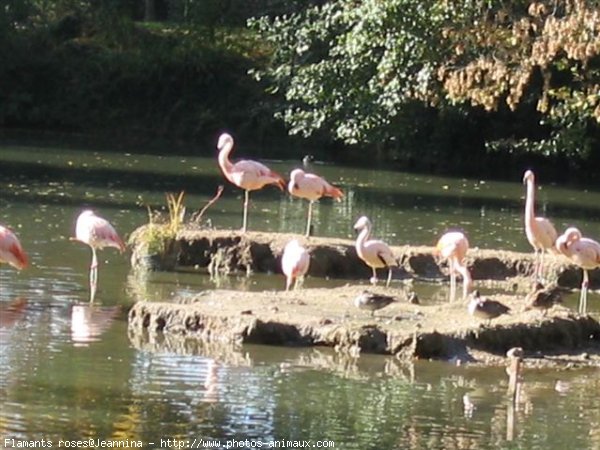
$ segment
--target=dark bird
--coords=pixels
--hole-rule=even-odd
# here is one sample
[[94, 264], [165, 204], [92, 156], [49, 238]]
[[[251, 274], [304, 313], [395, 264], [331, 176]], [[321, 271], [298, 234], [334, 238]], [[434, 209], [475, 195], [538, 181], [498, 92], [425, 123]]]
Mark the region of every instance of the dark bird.
[[536, 283], [533, 291], [526, 296], [527, 305], [525, 309], [526, 310], [536, 309], [541, 310], [544, 316], [546, 315], [548, 309], [552, 308], [554, 304], [562, 303], [562, 294], [561, 289], [557, 286], [552, 286], [545, 288], [540, 282]]
[[500, 302], [486, 298], [482, 298], [476, 289], [472, 294], [471, 299], [468, 305], [468, 312], [474, 317], [487, 320], [489, 325], [491, 320], [509, 312], [510, 308]]
[[371, 292], [365, 290], [359, 295], [355, 299], [355, 306], [360, 309], [363, 309], [371, 311], [371, 316], [374, 317], [374, 312], [387, 306], [392, 303], [397, 301], [395, 297], [379, 294], [375, 294]]

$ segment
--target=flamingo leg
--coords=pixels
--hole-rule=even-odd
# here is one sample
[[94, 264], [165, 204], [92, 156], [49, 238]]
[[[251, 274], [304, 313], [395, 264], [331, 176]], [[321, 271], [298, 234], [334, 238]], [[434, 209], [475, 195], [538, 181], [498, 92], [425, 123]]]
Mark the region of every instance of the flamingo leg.
[[375, 285], [377, 283], [377, 279], [376, 270], [373, 266], [372, 268], [373, 275], [372, 278], [370, 280], [371, 284]]
[[540, 251], [536, 247], [535, 252], [534, 273], [534, 282], [536, 282], [540, 281], [541, 263], [541, 255]]
[[450, 260], [449, 264], [450, 268], [450, 286], [449, 301], [452, 302], [455, 300], [456, 292], [456, 274], [453, 260]]
[[539, 269], [538, 280], [544, 281], [544, 257], [545, 251], [546, 250], [542, 249], [540, 251], [539, 265]]
[[391, 282], [392, 276], [392, 266], [388, 267], [388, 276], [386, 284], [386, 287], [390, 287], [389, 286]]
[[249, 191], [245, 189], [244, 211], [243, 212], [243, 221], [242, 232], [246, 232], [247, 228], [247, 219], [249, 200]]
[[587, 270], [583, 269], [583, 279], [580, 297], [579, 306], [579, 313], [582, 314], [586, 314], [587, 308], [587, 293], [589, 282], [588, 274]]
[[307, 224], [306, 233], [306, 237], [309, 237], [311, 233], [312, 210], [313, 204], [313, 200], [309, 201], [308, 214]]
[[90, 274], [89, 278], [90, 284], [90, 302], [93, 302], [96, 293], [97, 285], [97, 273], [98, 263], [97, 258], [96, 251], [94, 247], [92, 247], [92, 261], [90, 267]]

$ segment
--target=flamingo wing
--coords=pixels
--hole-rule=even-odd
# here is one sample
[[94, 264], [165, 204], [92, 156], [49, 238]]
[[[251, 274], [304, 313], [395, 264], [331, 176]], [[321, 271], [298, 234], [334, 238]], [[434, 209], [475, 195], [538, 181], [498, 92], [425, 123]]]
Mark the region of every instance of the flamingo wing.
[[588, 238], [581, 238], [571, 244], [569, 250], [571, 250], [571, 258], [575, 263], [583, 268], [592, 269], [600, 266], [600, 243]]
[[7, 228], [0, 226], [0, 262], [5, 262], [20, 270], [24, 268], [28, 265], [28, 258], [15, 234]]
[[285, 182], [281, 176], [263, 164], [253, 160], [240, 160], [233, 164], [229, 173], [228, 179], [238, 186], [244, 189], [251, 190], [259, 189], [268, 184], [277, 184], [283, 191], [285, 188]]
[[528, 236], [531, 244], [536, 248], [544, 248], [553, 249], [558, 235], [557, 231], [551, 222], [547, 218], [541, 217], [536, 217], [534, 220], [533, 236]]

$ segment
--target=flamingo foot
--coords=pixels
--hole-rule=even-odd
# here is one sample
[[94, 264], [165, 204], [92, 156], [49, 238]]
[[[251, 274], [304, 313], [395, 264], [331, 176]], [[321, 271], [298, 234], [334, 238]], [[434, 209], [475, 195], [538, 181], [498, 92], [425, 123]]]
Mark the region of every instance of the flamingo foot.
[[374, 276], [370, 278], [371, 285], [372, 284], [374, 285], [377, 284], [378, 280], [377, 277]]

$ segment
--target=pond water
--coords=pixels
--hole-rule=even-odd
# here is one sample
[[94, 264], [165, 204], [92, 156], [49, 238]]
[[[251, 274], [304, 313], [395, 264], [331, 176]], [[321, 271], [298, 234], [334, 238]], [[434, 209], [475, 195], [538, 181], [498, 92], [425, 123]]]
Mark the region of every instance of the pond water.
[[[296, 349], [250, 346], [239, 349], [178, 347], [167, 342], [143, 342], [127, 334], [126, 310], [139, 299], [163, 300], [218, 286], [202, 273], [157, 273], [141, 279], [130, 274], [128, 257], [110, 249], [100, 252], [99, 289], [94, 305], [88, 303], [89, 248], [70, 241], [76, 217], [84, 207], [91, 207], [111, 221], [124, 237], [148, 219], [147, 207], [158, 210], [165, 204], [164, 193], [185, 190], [188, 213], [202, 208], [221, 184], [225, 184], [214, 159], [2, 145], [0, 149], [0, 222], [14, 228], [29, 255], [32, 266], [20, 273], [6, 266], [0, 267], [0, 446], [8, 448], [19, 439], [77, 440], [86, 438], [142, 440], [147, 448], [169, 448], [175, 438], [203, 448], [209, 438], [221, 440], [220, 449], [245, 439], [256, 446], [280, 440], [312, 440], [311, 444], [347, 449], [384, 448], [526, 448], [531, 449], [600, 448], [600, 375], [597, 370], [527, 371], [521, 403], [513, 414], [506, 401], [507, 380], [503, 369], [458, 367], [439, 362], [420, 362], [406, 367], [389, 358], [365, 355], [358, 361], [346, 360], [325, 349]], [[352, 224], [363, 213], [373, 219], [375, 235], [394, 245], [407, 243], [432, 245], [446, 228], [459, 227], [468, 233], [472, 246], [531, 251], [523, 232], [524, 187], [518, 179], [511, 183], [444, 178], [315, 163], [310, 169], [341, 187], [347, 195], [342, 202], [322, 201], [314, 208], [315, 235], [353, 238]], [[600, 192], [543, 183], [537, 198], [537, 211], [551, 218], [559, 230], [575, 224], [592, 237], [600, 238]], [[304, 232], [307, 205], [271, 187], [251, 194], [250, 230]], [[213, 227], [238, 229], [241, 225], [243, 194], [228, 184], [222, 197], [204, 216]], [[221, 287], [251, 290], [280, 289], [283, 282], [278, 276], [257, 275], [220, 280]], [[288, 161], [269, 161], [271, 168], [285, 174], [301, 164]], [[332, 286], [349, 281], [308, 279], [307, 286]], [[600, 297], [596, 294], [589, 297], [588, 307], [597, 314]]]

